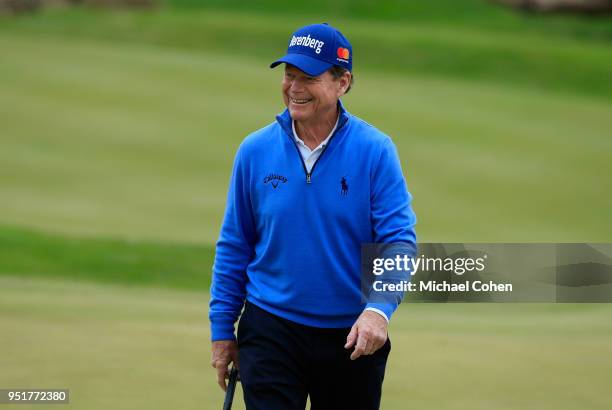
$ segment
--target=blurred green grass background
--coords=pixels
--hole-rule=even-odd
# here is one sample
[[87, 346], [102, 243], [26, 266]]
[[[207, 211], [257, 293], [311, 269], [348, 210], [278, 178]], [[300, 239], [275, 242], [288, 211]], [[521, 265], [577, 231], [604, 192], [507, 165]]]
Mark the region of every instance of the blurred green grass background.
[[[169, 0], [166, 6], [150, 10], [49, 9], [32, 15], [0, 18], [0, 349], [10, 354], [1, 360], [0, 387], [71, 386], [75, 408], [216, 408], [221, 396], [208, 365], [207, 296], [215, 241], [220, 226], [233, 154], [244, 135], [271, 122], [282, 109], [279, 72], [267, 69], [267, 64], [284, 51], [286, 39], [297, 26], [325, 20], [342, 28], [355, 47], [356, 87], [344, 100], [348, 109], [391, 135], [398, 147], [418, 218], [417, 232], [420, 241], [473, 242], [609, 242], [611, 238], [612, 58], [612, 20], [521, 15], [477, 0], [304, 3]], [[401, 307], [392, 324], [393, 351], [385, 384], [384, 409], [406, 408], [601, 409], [612, 407], [605, 385], [610, 368], [611, 308], [606, 305], [426, 305]]]

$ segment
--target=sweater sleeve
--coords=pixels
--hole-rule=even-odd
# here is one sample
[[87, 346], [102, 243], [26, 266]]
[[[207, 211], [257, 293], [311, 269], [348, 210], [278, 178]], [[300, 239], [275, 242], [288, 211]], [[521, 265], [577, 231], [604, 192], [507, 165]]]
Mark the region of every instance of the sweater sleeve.
[[217, 242], [213, 270], [209, 316], [211, 327], [211, 335], [212, 341], [225, 340], [235, 340], [234, 325], [239, 316], [246, 297], [246, 269], [254, 254], [255, 231], [249, 192], [248, 177], [245, 172], [245, 164], [243, 158], [243, 146], [238, 151], [235, 158], [229, 188], [224, 218], [219, 238]]
[[[371, 217], [374, 242], [380, 244], [395, 244], [390, 247], [382, 247], [381, 249], [393, 250], [393, 255], [399, 254], [406, 255], [411, 258], [416, 255], [416, 234], [414, 228], [416, 217], [411, 206], [412, 197], [408, 189], [402, 172], [401, 165], [397, 151], [392, 141], [388, 138], [383, 145], [379, 159], [373, 168], [371, 178]], [[380, 298], [373, 300], [366, 304], [366, 308], [372, 308], [383, 311], [389, 320], [404, 296], [402, 291], [387, 295], [381, 300]], [[403, 272], [400, 278], [397, 272], [391, 273], [393, 281], [407, 280], [411, 279], [410, 272]]]

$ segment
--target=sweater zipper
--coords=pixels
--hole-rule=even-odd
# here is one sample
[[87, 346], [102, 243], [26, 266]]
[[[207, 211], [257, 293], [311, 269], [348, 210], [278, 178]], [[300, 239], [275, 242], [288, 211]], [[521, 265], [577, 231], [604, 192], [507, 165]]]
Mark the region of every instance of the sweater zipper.
[[321, 158], [334, 137], [339, 129], [336, 129], [330, 138], [328, 142], [322, 150], [321, 153], [313, 165], [310, 172], [308, 172], [305, 162], [302, 156], [296, 141], [294, 139], [292, 135], [290, 140], [292, 140], [297, 151], [299, 157], [303, 166], [303, 169], [306, 176], [306, 183], [311, 185], [312, 178], [311, 176], [317, 164]]

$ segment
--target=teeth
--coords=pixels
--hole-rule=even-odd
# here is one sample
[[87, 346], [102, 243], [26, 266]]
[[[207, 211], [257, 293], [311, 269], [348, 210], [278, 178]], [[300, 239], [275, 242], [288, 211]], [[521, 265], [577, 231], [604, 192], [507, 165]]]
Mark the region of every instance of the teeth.
[[310, 101], [310, 99], [300, 99], [290, 98], [292, 103], [302, 104], [306, 103]]

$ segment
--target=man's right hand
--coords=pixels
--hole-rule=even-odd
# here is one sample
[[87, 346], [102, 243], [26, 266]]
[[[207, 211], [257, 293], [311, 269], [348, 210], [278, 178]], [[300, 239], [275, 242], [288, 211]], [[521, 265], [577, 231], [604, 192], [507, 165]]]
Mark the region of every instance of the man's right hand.
[[216, 341], [212, 342], [212, 356], [211, 363], [212, 367], [216, 369], [217, 373], [217, 380], [220, 387], [226, 392], [227, 387], [226, 380], [229, 376], [229, 372], [228, 367], [230, 363], [233, 363], [235, 368], [239, 369], [238, 347], [236, 342], [232, 340], [225, 340], [223, 341]]

